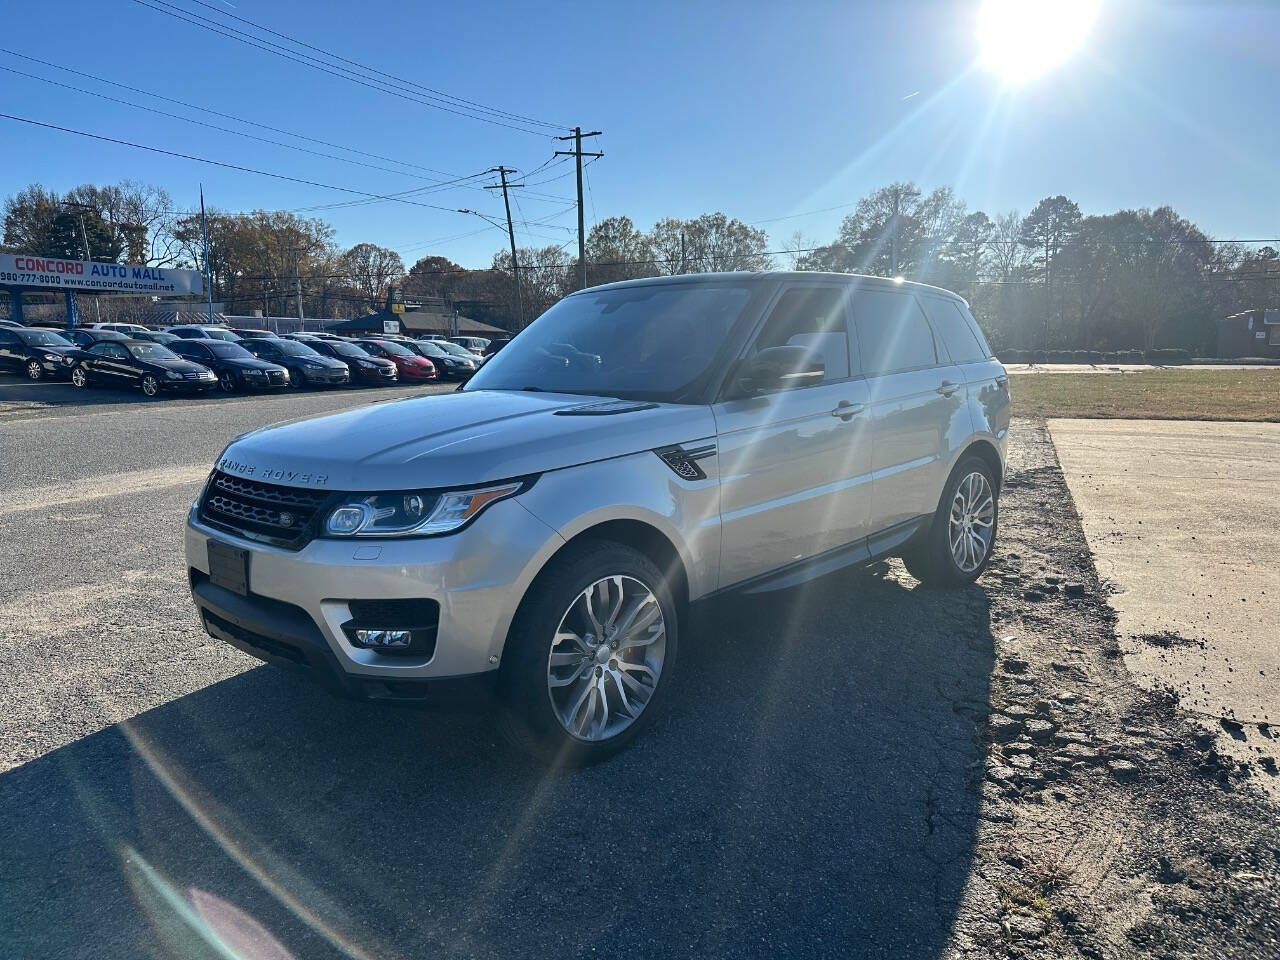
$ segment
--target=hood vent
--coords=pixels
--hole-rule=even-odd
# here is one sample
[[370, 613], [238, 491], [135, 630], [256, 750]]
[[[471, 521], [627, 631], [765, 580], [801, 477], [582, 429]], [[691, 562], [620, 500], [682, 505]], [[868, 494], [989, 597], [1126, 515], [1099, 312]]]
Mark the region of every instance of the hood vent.
[[658, 404], [652, 402], [612, 399], [556, 410], [554, 415], [565, 416], [606, 416], [657, 408]]

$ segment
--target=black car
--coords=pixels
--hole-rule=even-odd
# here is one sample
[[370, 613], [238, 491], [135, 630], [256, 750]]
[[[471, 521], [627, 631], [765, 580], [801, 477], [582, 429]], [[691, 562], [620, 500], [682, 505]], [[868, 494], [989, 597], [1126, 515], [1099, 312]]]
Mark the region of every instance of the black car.
[[171, 345], [176, 342], [180, 342], [183, 340], [176, 335], [163, 331], [148, 331], [133, 334], [133, 339], [144, 340], [164, 346], [172, 348]]
[[126, 335], [115, 331], [98, 328], [90, 328], [78, 327], [65, 336], [84, 350], [98, 342], [121, 342], [131, 339]]
[[24, 372], [29, 379], [36, 381], [49, 377], [68, 377], [78, 352], [76, 345], [52, 331], [6, 326], [0, 328], [0, 366]]
[[351, 383], [376, 384], [395, 384], [398, 378], [395, 364], [382, 358], [370, 356], [367, 352], [354, 344], [345, 341], [299, 336], [289, 336], [284, 339], [294, 339], [322, 355], [342, 362], [349, 368]]
[[200, 364], [185, 360], [165, 347], [154, 343], [126, 338], [120, 341], [106, 340], [92, 344], [80, 354], [81, 358], [72, 369], [71, 378], [74, 385], [81, 388], [93, 385], [140, 388], [147, 397], [154, 397], [164, 392], [205, 393], [217, 385], [217, 378], [212, 371]]
[[350, 380], [350, 373], [345, 363], [323, 355], [300, 341], [272, 337], [245, 339], [240, 345], [261, 359], [284, 367], [289, 371], [290, 384], [297, 389], [306, 385], [329, 386], [346, 385]]
[[482, 355], [487, 358], [497, 353], [510, 342], [512, 338], [508, 337], [498, 337], [490, 340], [483, 350]]
[[431, 360], [440, 371], [442, 378], [458, 380], [467, 380], [475, 373], [479, 366], [477, 359], [462, 348], [457, 348], [457, 352], [447, 348], [455, 345], [446, 342], [423, 340], [396, 340], [410, 349]]
[[286, 388], [290, 382], [290, 374], [285, 367], [256, 357], [240, 344], [211, 339], [178, 339], [174, 342], [168, 348], [180, 356], [209, 368], [217, 375], [220, 388], [225, 392], [250, 389], [261, 390]]

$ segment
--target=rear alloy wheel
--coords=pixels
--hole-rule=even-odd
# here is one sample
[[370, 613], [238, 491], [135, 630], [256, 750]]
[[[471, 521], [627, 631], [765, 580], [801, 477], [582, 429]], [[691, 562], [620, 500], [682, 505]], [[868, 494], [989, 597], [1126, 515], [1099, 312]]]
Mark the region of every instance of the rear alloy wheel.
[[44, 374], [43, 368], [40, 362], [36, 360], [29, 360], [25, 367], [27, 375], [31, 381], [38, 381], [42, 379]]
[[88, 384], [88, 378], [83, 366], [76, 365], [71, 372], [71, 381], [74, 386], [78, 388], [85, 388]]
[[677, 611], [665, 577], [649, 558], [628, 546], [609, 542], [593, 543], [557, 560], [536, 582], [511, 629], [500, 675], [505, 730], [517, 745], [553, 763], [583, 764], [602, 759], [622, 748], [650, 722], [673, 669], [677, 645]]
[[990, 559], [998, 526], [998, 498], [995, 478], [986, 462], [976, 457], [965, 457], [952, 472], [931, 526], [921, 539], [903, 552], [903, 560], [909, 572], [928, 586], [958, 587], [973, 582], [982, 573]]
[[143, 377], [141, 381], [141, 389], [144, 395], [150, 398], [154, 398], [158, 396], [160, 391], [160, 385], [158, 379], [153, 375], [148, 374]]
[[219, 386], [222, 391], [226, 393], [231, 393], [235, 391], [236, 387], [235, 381], [231, 372], [225, 371], [219, 377]]

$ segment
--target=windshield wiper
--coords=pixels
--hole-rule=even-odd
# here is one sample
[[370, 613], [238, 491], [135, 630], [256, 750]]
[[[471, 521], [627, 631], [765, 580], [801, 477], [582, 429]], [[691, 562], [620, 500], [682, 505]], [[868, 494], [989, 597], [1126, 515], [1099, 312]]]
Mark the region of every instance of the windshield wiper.
[[525, 392], [546, 392], [543, 388], [536, 386], [525, 386], [520, 388], [520, 391]]

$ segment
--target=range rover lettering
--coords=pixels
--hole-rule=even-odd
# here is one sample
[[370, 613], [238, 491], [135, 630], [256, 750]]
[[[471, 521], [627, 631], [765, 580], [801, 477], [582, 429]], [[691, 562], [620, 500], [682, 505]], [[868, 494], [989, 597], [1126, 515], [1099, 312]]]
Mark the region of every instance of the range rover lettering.
[[963, 586], [980, 576], [993, 550], [1010, 412], [1009, 383], [963, 300], [938, 288], [874, 278], [805, 273], [727, 273], [629, 281], [580, 291], [561, 300], [490, 360], [457, 392], [406, 398], [247, 433], [227, 446], [190, 511], [185, 542], [191, 591], [207, 632], [263, 660], [299, 668], [341, 693], [372, 699], [413, 699], [481, 686], [496, 692], [502, 726], [517, 743], [551, 760], [588, 763], [620, 748], [650, 724], [670, 689], [680, 644], [691, 643], [689, 605], [717, 594], [775, 590], [890, 555], [901, 555], [913, 576], [938, 586]]

